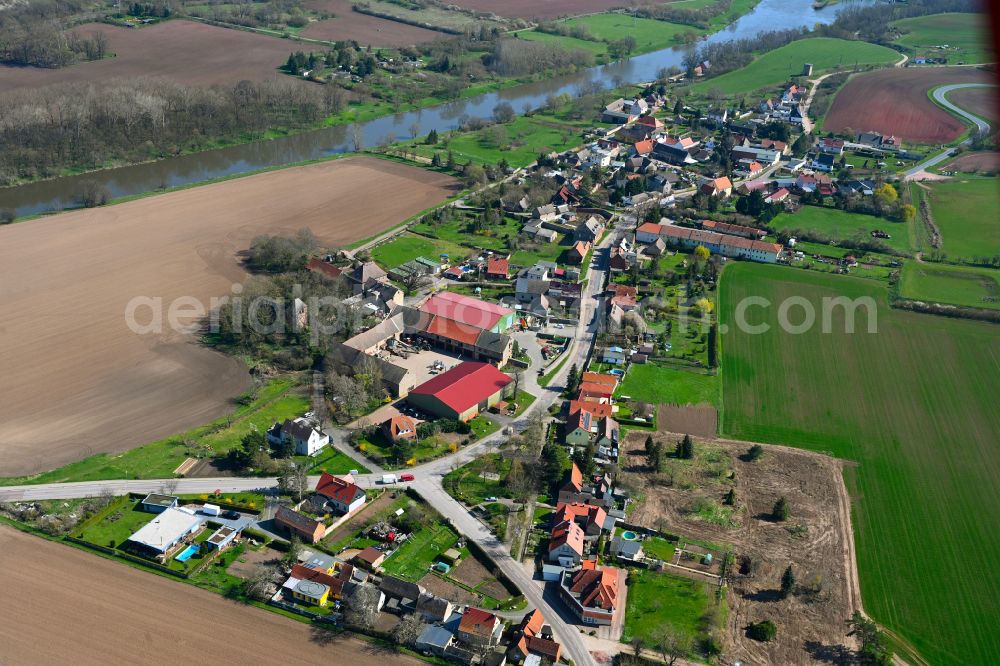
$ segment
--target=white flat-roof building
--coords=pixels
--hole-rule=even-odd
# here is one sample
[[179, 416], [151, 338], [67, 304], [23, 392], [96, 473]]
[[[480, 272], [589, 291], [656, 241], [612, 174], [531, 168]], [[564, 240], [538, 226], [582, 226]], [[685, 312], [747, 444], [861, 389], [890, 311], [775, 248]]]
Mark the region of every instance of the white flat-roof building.
[[128, 541], [155, 553], [162, 554], [166, 553], [184, 538], [198, 530], [202, 524], [202, 519], [190, 513], [174, 508], [167, 508], [131, 536]]

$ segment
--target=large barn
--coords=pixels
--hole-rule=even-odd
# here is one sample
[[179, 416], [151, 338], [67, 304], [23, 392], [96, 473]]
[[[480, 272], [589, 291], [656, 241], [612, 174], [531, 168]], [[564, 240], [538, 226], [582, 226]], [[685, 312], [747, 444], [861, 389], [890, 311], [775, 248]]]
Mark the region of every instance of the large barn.
[[407, 401], [415, 407], [438, 417], [468, 421], [498, 402], [505, 387], [513, 380], [490, 363], [472, 362], [465, 362], [431, 379], [410, 391]]

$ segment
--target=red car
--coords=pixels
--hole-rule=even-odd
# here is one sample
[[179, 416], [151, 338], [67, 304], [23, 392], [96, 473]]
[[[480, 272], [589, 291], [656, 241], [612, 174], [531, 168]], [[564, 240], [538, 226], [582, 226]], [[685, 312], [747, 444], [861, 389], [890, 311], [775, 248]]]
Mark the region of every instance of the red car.
[[405, 482], [409, 482], [414, 481], [414, 475], [409, 473], [405, 473], [400, 475], [400, 481]]

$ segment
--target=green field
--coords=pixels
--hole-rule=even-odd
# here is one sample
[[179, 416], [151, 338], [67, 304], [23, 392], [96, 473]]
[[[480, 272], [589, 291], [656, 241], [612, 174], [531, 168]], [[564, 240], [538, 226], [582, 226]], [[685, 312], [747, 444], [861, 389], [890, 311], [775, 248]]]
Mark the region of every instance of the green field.
[[900, 285], [900, 296], [907, 299], [991, 309], [1000, 309], [1000, 271], [987, 269], [912, 262], [907, 262], [904, 268]]
[[690, 404], [709, 403], [719, 405], [718, 375], [708, 375], [701, 372], [670, 368], [650, 363], [650, 364], [632, 364], [618, 390], [619, 395], [628, 395], [633, 401], [661, 404]]
[[[895, 42], [911, 50], [913, 56], [942, 57], [948, 58], [949, 64], [994, 62], [995, 58], [989, 45], [991, 41], [988, 32], [988, 24], [984, 19], [984, 15], [973, 13], [944, 13], [900, 20], [892, 24], [904, 34]], [[946, 45], [949, 48], [938, 48]]]
[[671, 23], [650, 19], [633, 17], [616, 13], [603, 13], [569, 19], [564, 22], [566, 25], [586, 27], [593, 36], [604, 42], [616, 41], [630, 34], [636, 41], [635, 54], [643, 53], [678, 45], [677, 36], [689, 31], [700, 35], [704, 32], [690, 26]]
[[[1000, 411], [995, 408], [1000, 390], [1000, 329], [991, 324], [890, 310], [885, 287], [872, 281], [741, 262], [725, 269], [721, 287], [721, 322], [734, 328], [722, 335], [724, 409], [721, 430], [728, 437], [792, 445], [829, 453], [860, 463], [844, 472], [855, 503], [853, 518], [865, 611], [910, 642], [931, 664], [990, 663], [1000, 651], [996, 600], [1000, 594], [1000, 504], [996, 500], [996, 486], [1000, 473]], [[783, 333], [777, 326], [778, 304], [795, 295], [816, 304], [824, 296], [872, 297], [877, 305], [877, 334], [868, 334], [864, 309], [858, 313], [855, 334], [845, 334], [842, 309], [833, 319], [831, 333], [823, 333], [819, 323], [805, 334]], [[751, 296], [769, 299], [770, 308], [749, 307], [748, 324], [768, 323], [772, 330], [760, 335], [736, 332], [734, 313], [740, 301]], [[789, 319], [800, 323], [802, 308], [795, 307]]]
[[436, 259], [443, 253], [448, 254], [452, 261], [459, 260], [471, 254], [471, 250], [449, 241], [422, 236], [408, 232], [404, 232], [392, 240], [372, 248], [370, 252], [371, 257], [374, 261], [387, 270], [397, 267], [420, 256], [430, 259]]
[[763, 88], [781, 85], [791, 77], [801, 74], [804, 63], [813, 63], [813, 76], [834, 68], [849, 69], [856, 65], [879, 64], [889, 64], [899, 60], [898, 54], [891, 49], [861, 41], [849, 41], [832, 38], [811, 38], [796, 41], [760, 56], [744, 68], [702, 81], [691, 86], [692, 92], [703, 93], [718, 89], [724, 94], [743, 94]]
[[1000, 255], [1000, 178], [984, 178], [928, 183], [931, 189], [930, 202], [933, 218], [941, 233], [943, 251], [949, 259], [981, 257], [990, 257]]
[[[832, 241], [867, 241], [880, 240], [893, 249], [906, 254], [911, 250], [908, 225], [868, 215], [851, 213], [838, 209], [808, 205], [793, 213], [781, 213], [772, 220], [770, 224], [775, 230], [782, 231], [799, 229], [817, 232], [822, 234]], [[890, 234], [891, 239], [873, 239], [870, 232], [874, 230], [880, 230]]]
[[713, 588], [709, 584], [672, 575], [645, 570], [632, 570], [629, 574], [624, 630], [620, 641], [627, 643], [634, 637], [641, 637], [647, 646], [655, 645], [660, 633], [665, 625], [690, 638], [693, 645], [705, 635], [705, 626], [715, 626], [717, 620]]
[[558, 35], [531, 30], [524, 30], [516, 33], [518, 38], [530, 41], [553, 44], [566, 49], [587, 51], [599, 56], [606, 54], [607, 48], [605, 43], [597, 41], [585, 40], [563, 35]]
[[413, 581], [418, 580], [427, 573], [430, 567], [439, 555], [456, 544], [458, 540], [458, 535], [443, 523], [435, 522], [424, 527], [413, 535], [388, 558], [384, 562], [382, 566], [387, 574]]
[[449, 136], [446, 146], [442, 144], [436, 145], [416, 144], [415, 151], [422, 156], [431, 159], [436, 152], [444, 160], [450, 150], [457, 162], [462, 163], [470, 161], [480, 164], [497, 164], [504, 158], [512, 167], [522, 167], [532, 163], [543, 152], [560, 152], [582, 144], [581, 126], [548, 116], [538, 114], [530, 117], [520, 116], [511, 122], [474, 131], [460, 132]]

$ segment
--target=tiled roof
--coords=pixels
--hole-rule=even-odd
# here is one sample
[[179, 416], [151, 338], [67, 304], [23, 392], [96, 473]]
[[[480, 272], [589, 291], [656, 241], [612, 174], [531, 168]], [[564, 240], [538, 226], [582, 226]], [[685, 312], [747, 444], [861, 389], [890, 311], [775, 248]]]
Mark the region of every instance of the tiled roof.
[[504, 315], [512, 314], [513, 310], [474, 298], [450, 292], [441, 292], [431, 296], [420, 308], [421, 311], [436, 315], [440, 315], [474, 326], [484, 329], [492, 329]]
[[359, 487], [353, 483], [325, 472], [321, 476], [317, 484], [316, 493], [328, 498], [338, 501], [346, 505], [350, 504], [359, 496], [364, 496], [364, 491]]
[[431, 321], [427, 328], [427, 333], [433, 334], [471, 346], [475, 344], [478, 337], [482, 330], [478, 327], [462, 323], [458, 321], [441, 316], [435, 316]]
[[611, 567], [606, 567], [600, 570], [581, 570], [573, 576], [570, 591], [575, 594], [579, 594], [581, 603], [584, 607], [599, 608], [606, 610], [613, 610], [617, 604], [618, 584], [618, 570]]
[[549, 553], [564, 545], [568, 545], [573, 551], [579, 555], [583, 555], [583, 550], [585, 538], [584, 532], [582, 528], [572, 520], [567, 520], [557, 525], [553, 528], [548, 548]]
[[470, 607], [464, 613], [459, 625], [459, 631], [466, 634], [478, 636], [485, 638], [491, 636], [499, 620], [495, 615], [484, 610]]

